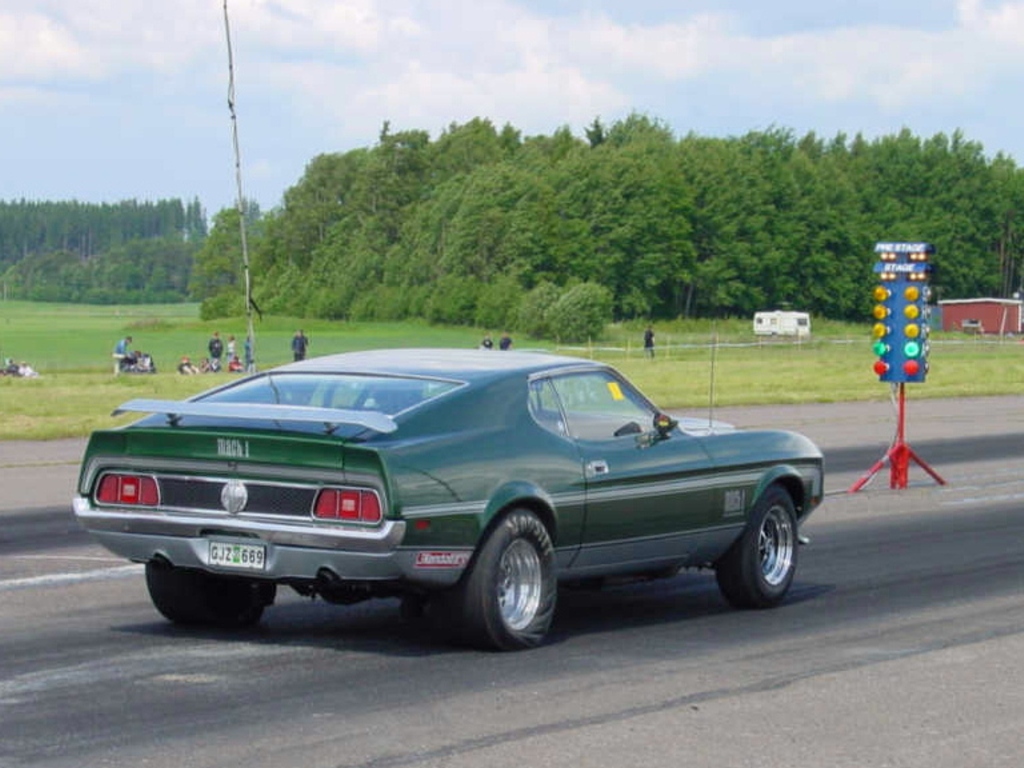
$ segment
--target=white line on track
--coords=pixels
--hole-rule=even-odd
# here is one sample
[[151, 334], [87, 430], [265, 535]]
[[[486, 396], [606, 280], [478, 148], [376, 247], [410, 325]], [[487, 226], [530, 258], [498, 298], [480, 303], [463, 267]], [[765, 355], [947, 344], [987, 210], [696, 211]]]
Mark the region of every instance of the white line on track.
[[4, 558], [8, 560], [48, 560], [71, 561], [105, 562], [112, 563], [120, 563], [124, 562], [121, 558], [105, 556], [80, 556], [58, 555], [9, 555]]
[[142, 574], [144, 569], [141, 565], [132, 564], [123, 566], [72, 573], [61, 573], [32, 577], [19, 578], [0, 581], [0, 591], [8, 591], [43, 586], [49, 586], [134, 577]]

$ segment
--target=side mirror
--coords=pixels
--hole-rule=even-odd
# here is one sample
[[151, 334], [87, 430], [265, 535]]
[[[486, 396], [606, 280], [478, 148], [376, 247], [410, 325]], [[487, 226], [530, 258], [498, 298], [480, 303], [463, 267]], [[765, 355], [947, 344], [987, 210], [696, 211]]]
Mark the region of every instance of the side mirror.
[[666, 439], [669, 435], [678, 425], [678, 421], [672, 418], [668, 415], [664, 413], [659, 413], [654, 416], [653, 425], [660, 439]]

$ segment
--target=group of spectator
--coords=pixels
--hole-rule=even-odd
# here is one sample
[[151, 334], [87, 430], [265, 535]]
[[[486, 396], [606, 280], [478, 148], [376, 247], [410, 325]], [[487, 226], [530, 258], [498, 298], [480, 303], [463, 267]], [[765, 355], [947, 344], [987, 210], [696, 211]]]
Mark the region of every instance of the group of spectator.
[[[177, 368], [180, 374], [216, 373], [224, 370], [226, 361], [226, 370], [230, 372], [245, 372], [254, 370], [251, 342], [247, 337], [244, 346], [245, 363], [238, 356], [235, 335], [229, 335], [226, 344], [221, 339], [218, 331], [214, 331], [207, 345], [209, 355], [195, 365], [188, 356], [183, 356]], [[152, 362], [152, 358], [144, 353], [133, 353], [129, 348], [132, 342], [132, 336], [126, 336], [117, 343], [114, 352], [114, 369], [115, 375], [124, 370], [134, 370], [138, 365], [145, 365], [148, 372], [155, 372], [155, 366]], [[310, 340], [300, 328], [291, 339], [291, 349], [294, 361], [305, 360], [310, 344]], [[0, 375], [31, 376], [39, 375], [26, 363], [16, 364], [8, 358]], [[654, 330], [649, 325], [644, 332], [644, 354], [650, 358], [654, 358]], [[513, 342], [508, 332], [503, 332], [498, 342], [498, 350], [511, 350]], [[494, 349], [495, 345], [488, 332], [479, 345], [483, 349]], [[28, 371], [22, 374], [19, 370]]]
[[137, 352], [130, 349], [133, 340], [131, 336], [126, 336], [118, 341], [115, 347], [113, 355], [114, 365], [114, 376], [123, 373], [156, 373], [156, 366], [152, 356], [145, 352]]
[[[225, 371], [241, 373], [254, 371], [254, 363], [251, 340], [247, 337], [244, 342], [244, 361], [239, 357], [236, 336], [228, 335], [226, 342], [221, 338], [219, 331], [214, 331], [207, 344], [208, 355], [200, 360], [198, 364], [194, 363], [189, 355], [183, 355], [177, 367], [177, 371], [184, 375]], [[132, 336], [126, 336], [117, 342], [113, 354], [115, 375], [130, 369], [137, 364], [140, 358], [145, 358], [152, 366], [152, 358], [144, 353], [135, 353], [130, 348], [133, 342]], [[291, 348], [294, 361], [304, 360], [311, 342], [300, 328], [291, 340]], [[151, 369], [155, 373], [155, 364]]]
[[[184, 356], [178, 366], [178, 372], [184, 374], [207, 373], [215, 373], [226, 369], [230, 373], [252, 372], [254, 368], [251, 340], [247, 337], [244, 343], [244, 361], [239, 358], [236, 337], [230, 334], [225, 345], [218, 331], [214, 331], [207, 345], [208, 355], [196, 366], [188, 356]], [[294, 361], [305, 360], [310, 341], [300, 328], [290, 342]]]
[[25, 361], [17, 362], [11, 358], [5, 358], [3, 369], [0, 369], [0, 376], [6, 376], [28, 378], [34, 378], [39, 376], [38, 372], [34, 370], [30, 364]]
[[229, 372], [238, 373], [245, 372], [252, 364], [251, 346], [250, 341], [246, 338], [245, 347], [246, 364], [238, 357], [236, 336], [230, 334], [225, 345], [218, 331], [214, 331], [207, 344], [208, 356], [203, 358], [198, 366], [194, 364], [189, 356], [183, 356], [177, 367], [179, 373], [185, 375], [204, 373], [216, 373], [226, 369]]

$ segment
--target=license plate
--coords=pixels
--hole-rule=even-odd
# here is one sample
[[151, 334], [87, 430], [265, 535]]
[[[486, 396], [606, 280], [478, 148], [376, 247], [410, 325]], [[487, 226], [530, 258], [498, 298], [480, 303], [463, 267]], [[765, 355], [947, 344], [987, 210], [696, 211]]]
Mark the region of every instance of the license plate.
[[243, 570], [264, 570], [266, 562], [266, 547], [262, 545], [254, 545], [219, 542], [209, 541], [208, 560], [210, 565]]

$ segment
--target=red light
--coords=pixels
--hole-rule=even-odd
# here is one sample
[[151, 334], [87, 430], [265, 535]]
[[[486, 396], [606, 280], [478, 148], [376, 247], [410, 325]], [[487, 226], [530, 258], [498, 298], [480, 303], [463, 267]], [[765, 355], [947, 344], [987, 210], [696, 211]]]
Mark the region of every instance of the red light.
[[365, 491], [362, 492], [361, 519], [367, 523], [379, 523], [382, 518], [382, 512], [379, 499], [375, 493]]
[[885, 361], [879, 360], [874, 363], [873, 368], [874, 372], [879, 376], [883, 375], [888, 372], [889, 366]]
[[338, 492], [330, 489], [324, 489], [318, 494], [314, 508], [313, 514], [315, 518], [322, 519], [338, 519]]
[[905, 374], [912, 376], [917, 375], [920, 371], [920, 366], [917, 360], [909, 360], [905, 361], [903, 366]]
[[99, 503], [110, 504], [156, 506], [159, 502], [158, 488], [154, 478], [147, 476], [141, 476], [114, 474], [107, 474], [101, 480], [96, 493], [96, 499]]
[[118, 490], [119, 484], [117, 476], [111, 475], [107, 475], [102, 478], [96, 494], [97, 501], [103, 503], [116, 503], [118, 499]]
[[376, 494], [372, 491], [349, 489], [326, 488], [321, 490], [317, 497], [313, 512], [315, 518], [325, 520], [340, 520], [373, 524], [381, 522], [382, 517], [380, 502]]

